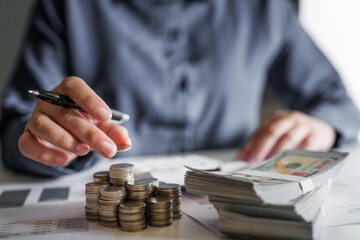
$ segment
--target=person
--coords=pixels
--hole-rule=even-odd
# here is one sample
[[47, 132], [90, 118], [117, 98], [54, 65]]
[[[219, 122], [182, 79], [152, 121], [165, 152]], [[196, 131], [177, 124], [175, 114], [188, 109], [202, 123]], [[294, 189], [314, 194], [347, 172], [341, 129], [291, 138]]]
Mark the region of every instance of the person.
[[[314, 150], [324, 150], [356, 140], [360, 123], [359, 113], [349, 97], [337, 73], [299, 24], [294, 6], [288, 1], [226, 1], [220, 0], [198, 1], [135, 0], [131, 1], [99, 0], [56, 1], [44, 0], [37, 3], [17, 64], [9, 81], [3, 90], [1, 123], [2, 159], [5, 166], [16, 171], [53, 177], [76, 172], [89, 167], [102, 157], [125, 156], [189, 151], [230, 147], [243, 147], [236, 158], [257, 163], [283, 150], [295, 148]], [[287, 105], [287, 110], [278, 111], [267, 121], [260, 126], [260, 106], [266, 84], [272, 86]], [[88, 113], [82, 113], [37, 100], [26, 92], [31, 89], [50, 90], [69, 96]], [[122, 126], [106, 121], [111, 118], [109, 107], [123, 111], [131, 116], [131, 120]], [[132, 145], [132, 150], [116, 155], [117, 145]]]

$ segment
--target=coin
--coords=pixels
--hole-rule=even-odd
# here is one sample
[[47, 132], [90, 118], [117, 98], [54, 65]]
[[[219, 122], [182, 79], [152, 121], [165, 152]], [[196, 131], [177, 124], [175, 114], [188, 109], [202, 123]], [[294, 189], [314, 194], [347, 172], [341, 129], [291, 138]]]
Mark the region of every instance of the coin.
[[125, 227], [120, 225], [120, 229], [124, 231], [131, 232], [137, 232], [145, 230], [147, 228], [147, 224], [142, 225], [133, 227], [127, 227], [129, 226]]
[[92, 222], [99, 222], [100, 218], [100, 216], [98, 212], [98, 206], [97, 208], [98, 203], [98, 199], [100, 194], [100, 188], [102, 185], [102, 183], [92, 182], [90, 182], [85, 184], [85, 194], [86, 198], [85, 213], [87, 221]]
[[142, 226], [146, 224], [146, 218], [142, 218], [141, 220], [135, 221], [121, 221], [121, 224], [119, 224], [123, 227], [127, 227], [129, 228], [138, 226]]
[[153, 184], [158, 180], [155, 178], [141, 178], [136, 180], [132, 183], [127, 183], [126, 186], [128, 193], [128, 198], [134, 200], [139, 200], [146, 201], [146, 199], [152, 195], [153, 191]]
[[140, 201], [125, 201], [119, 205], [119, 211], [118, 213], [120, 228], [121, 229], [125, 231], [141, 231], [147, 228], [145, 210], [146, 205], [144, 202]]
[[127, 163], [120, 163], [118, 164], [114, 164], [110, 166], [110, 169], [116, 168], [117, 169], [122, 169], [133, 168], [134, 166], [133, 164]]
[[180, 185], [171, 183], [165, 183], [161, 182], [157, 188], [157, 193], [159, 196], [176, 197], [180, 197], [181, 195], [181, 189]]
[[140, 212], [140, 211], [136, 213], [130, 213], [132, 214], [124, 213], [119, 211], [119, 221], [124, 221], [128, 222], [126, 221], [134, 222], [139, 221], [146, 218], [146, 214], [145, 214], [146, 212], [144, 211]]
[[147, 201], [147, 221], [149, 225], [159, 227], [163, 227], [168, 226], [172, 224], [172, 199], [167, 197], [150, 197]]
[[103, 226], [108, 227], [117, 227], [119, 226], [118, 219], [118, 210], [119, 204], [123, 202], [126, 197], [126, 190], [124, 187], [118, 186], [111, 186], [107, 185], [105, 186], [101, 186], [100, 189], [100, 194], [98, 202], [98, 212], [100, 216], [100, 221]]
[[135, 180], [133, 171], [134, 165], [129, 163], [121, 163], [111, 165], [108, 171], [101, 171], [93, 173], [94, 182], [87, 183], [85, 186], [85, 194], [86, 198], [85, 213], [86, 217], [89, 222], [99, 222], [103, 226], [113, 228], [119, 227], [123, 231], [135, 232], [145, 230], [148, 224], [155, 227], [163, 227], [170, 226], [173, 220], [180, 219], [183, 215], [181, 211], [181, 187], [177, 184], [159, 182], [157, 178], [148, 177]]
[[112, 222], [114, 221], [109, 222], [105, 221], [100, 221], [100, 224], [105, 227], [111, 228], [115, 228], [119, 227], [119, 223], [116, 221]]
[[134, 181], [133, 164], [127, 163], [121, 163], [119, 164], [114, 164], [110, 166], [109, 175], [110, 179], [109, 180], [112, 185], [125, 186], [127, 182], [132, 182]]
[[109, 184], [109, 171], [98, 171], [100, 172], [95, 172], [93, 175], [94, 182], [97, 182], [105, 184]]
[[181, 201], [181, 189], [180, 185], [172, 183], [167, 183], [161, 182], [157, 188], [157, 192], [158, 196], [171, 197], [172, 201], [173, 220], [177, 220], [182, 218]]
[[138, 211], [140, 209], [144, 209], [146, 205], [146, 203], [138, 201], [128, 201], [121, 203], [119, 206], [119, 210], [130, 213], [136, 211]]

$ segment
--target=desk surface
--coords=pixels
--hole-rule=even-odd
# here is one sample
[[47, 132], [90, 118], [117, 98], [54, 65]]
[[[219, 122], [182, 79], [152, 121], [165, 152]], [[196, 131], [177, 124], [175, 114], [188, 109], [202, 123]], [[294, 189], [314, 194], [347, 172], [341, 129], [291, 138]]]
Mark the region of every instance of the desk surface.
[[[84, 212], [83, 208], [85, 204], [84, 187], [84, 183], [92, 181], [92, 173], [101, 170], [106, 170], [110, 164], [115, 163], [110, 161], [105, 161], [93, 168], [75, 175], [63, 177], [58, 179], [48, 180], [17, 175], [4, 171], [0, 172], [0, 193], [7, 190], [29, 188], [31, 191], [27, 199], [22, 207], [14, 208], [0, 208], [0, 234], [5, 230], [1, 223], [23, 221], [27, 227], [31, 221], [48, 219], [53, 218], [84, 218]], [[85, 239], [89, 240], [94, 239], [157, 239], [161, 238], [172, 239], [220, 239], [217, 235], [203, 226], [193, 219], [185, 215], [182, 220], [175, 221], [172, 226], [164, 228], [159, 228], [149, 227], [144, 232], [130, 233], [124, 232], [118, 229], [112, 229], [104, 228], [95, 223], [89, 223], [87, 232], [75, 232], [69, 233], [72, 238]], [[337, 196], [336, 189], [355, 189], [360, 179], [360, 175], [356, 172], [360, 167], [360, 144], [357, 145], [347, 146], [339, 150], [351, 152], [345, 163], [339, 175], [334, 179], [333, 186], [336, 194], [330, 194], [329, 198], [332, 208], [341, 207], [342, 202], [336, 202]], [[322, 228], [320, 239], [360, 239], [360, 217], [357, 224], [328, 227]], [[68, 201], [64, 202], [59, 201], [54, 203], [46, 202], [41, 205], [38, 204], [39, 195], [42, 189], [55, 186], [71, 186]], [[223, 151], [200, 152], [206, 156], [221, 157], [226, 160], [235, 154], [235, 150], [227, 150]], [[40, 239], [65, 239], [67, 232], [56, 234], [45, 234]], [[354, 206], [360, 207], [360, 195], [352, 202]], [[29, 235], [17, 238], [20, 239], [32, 239], [37, 238], [40, 236]], [[331, 209], [329, 209], [329, 217], [333, 217], [331, 214]], [[14, 235], [11, 239], [17, 239]], [[24, 224], [17, 226], [24, 227]]]

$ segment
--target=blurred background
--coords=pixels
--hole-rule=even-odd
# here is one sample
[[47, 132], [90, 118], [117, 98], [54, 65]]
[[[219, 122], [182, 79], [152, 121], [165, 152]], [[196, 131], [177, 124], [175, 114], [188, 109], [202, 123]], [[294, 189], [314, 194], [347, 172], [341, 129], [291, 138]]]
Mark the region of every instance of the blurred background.
[[[360, 9], [360, 1], [356, 0], [292, 0], [298, 7], [300, 20], [303, 26], [308, 32], [320, 48], [330, 60], [341, 75], [349, 93], [349, 94], [360, 109], [360, 64], [358, 60], [360, 56], [360, 31], [358, 26], [360, 22], [360, 14], [357, 13]], [[22, 39], [22, 37], [28, 21], [28, 15], [35, 0], [0, 0], [0, 90], [11, 71], [13, 63], [15, 62]], [[269, 94], [265, 96], [265, 105], [264, 115], [265, 117], [272, 112], [273, 104], [269, 103]]]

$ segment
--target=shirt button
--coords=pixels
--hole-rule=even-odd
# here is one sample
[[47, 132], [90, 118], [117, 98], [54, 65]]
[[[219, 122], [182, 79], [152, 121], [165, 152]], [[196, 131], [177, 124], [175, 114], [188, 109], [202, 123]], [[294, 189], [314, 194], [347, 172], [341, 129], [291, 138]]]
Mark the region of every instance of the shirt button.
[[173, 42], [177, 41], [179, 37], [180, 32], [178, 31], [180, 30], [173, 28], [175, 29], [170, 29], [167, 33], [167, 40]]
[[181, 91], [186, 91], [188, 87], [188, 81], [187, 77], [183, 76], [182, 76], [180, 80], [180, 82], [179, 87]]

